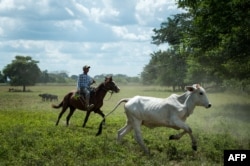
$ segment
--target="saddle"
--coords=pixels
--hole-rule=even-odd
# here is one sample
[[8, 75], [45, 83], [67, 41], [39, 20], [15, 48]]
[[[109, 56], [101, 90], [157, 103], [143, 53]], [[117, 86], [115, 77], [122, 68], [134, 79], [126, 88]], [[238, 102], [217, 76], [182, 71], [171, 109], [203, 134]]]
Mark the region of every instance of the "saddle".
[[[74, 97], [76, 100], [80, 98], [81, 96], [81, 100], [82, 98], [85, 102], [85, 93], [80, 91], [81, 90], [77, 90], [74, 95]], [[96, 88], [95, 87], [90, 87], [90, 96], [91, 98], [94, 94], [95, 96]]]

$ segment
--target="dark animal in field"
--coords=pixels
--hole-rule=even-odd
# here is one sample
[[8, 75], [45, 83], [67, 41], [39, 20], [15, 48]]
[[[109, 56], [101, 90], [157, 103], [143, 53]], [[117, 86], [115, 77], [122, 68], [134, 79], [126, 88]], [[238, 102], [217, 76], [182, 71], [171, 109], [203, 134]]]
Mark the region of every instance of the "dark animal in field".
[[22, 92], [22, 90], [14, 88], [9, 88], [9, 90], [7, 91], [12, 92]]
[[117, 94], [120, 90], [119, 88], [112, 79], [112, 77], [106, 77], [104, 82], [99, 85], [95, 90], [94, 92], [91, 92], [90, 99], [90, 104], [94, 104], [94, 106], [91, 110], [87, 110], [85, 104], [84, 99], [83, 99], [76, 94], [79, 92], [75, 91], [72, 91], [65, 95], [65, 96], [62, 102], [58, 105], [52, 105], [53, 108], [58, 108], [62, 107], [62, 109], [58, 117], [58, 119], [56, 123], [57, 126], [58, 124], [60, 119], [64, 113], [67, 109], [68, 108], [70, 108], [70, 111], [68, 115], [67, 114], [66, 123], [68, 127], [69, 123], [71, 117], [76, 109], [78, 109], [86, 112], [85, 120], [84, 121], [83, 126], [84, 128], [88, 120], [90, 113], [93, 111], [103, 117], [105, 116], [101, 110], [100, 109], [103, 105], [103, 100], [106, 94], [106, 93], [110, 91], [111, 93], [116, 92]]
[[40, 97], [42, 97], [42, 101], [58, 101], [58, 96], [56, 95], [45, 93], [43, 94], [39, 94]]
[[[197, 143], [195, 138], [192, 133], [192, 129], [185, 123], [187, 117], [189, 117], [193, 112], [195, 106], [202, 106], [206, 108], [210, 108], [211, 106], [207, 97], [204, 89], [198, 84], [194, 84], [193, 86], [186, 86], [187, 92], [181, 95], [173, 94], [167, 98], [160, 98], [141, 96], [137, 96], [130, 98], [121, 99], [110, 113], [105, 116], [106, 117], [110, 114], [123, 102], [125, 102], [124, 108], [127, 118], [127, 122], [125, 126], [118, 131], [118, 135], [117, 139], [119, 143], [124, 136], [132, 130], [134, 129], [135, 139], [142, 148], [145, 153], [150, 153], [148, 149], [145, 145], [141, 133], [141, 125], [151, 128], [163, 126], [172, 128], [178, 130], [183, 128], [183, 132], [175, 135], [170, 135], [169, 139], [179, 140], [186, 132], [190, 136], [192, 143], [192, 147], [195, 151], [197, 148]], [[101, 122], [97, 135], [101, 134], [102, 130], [102, 124]], [[104, 117], [103, 123], [105, 119]]]
[[48, 101], [49, 99], [49, 94], [45, 93], [43, 94], [39, 94], [39, 95], [42, 99], [42, 101]]
[[9, 92], [13, 92], [15, 89], [13, 88], [9, 88]]
[[58, 101], [58, 96], [57, 95], [49, 94], [49, 100], [52, 101]]

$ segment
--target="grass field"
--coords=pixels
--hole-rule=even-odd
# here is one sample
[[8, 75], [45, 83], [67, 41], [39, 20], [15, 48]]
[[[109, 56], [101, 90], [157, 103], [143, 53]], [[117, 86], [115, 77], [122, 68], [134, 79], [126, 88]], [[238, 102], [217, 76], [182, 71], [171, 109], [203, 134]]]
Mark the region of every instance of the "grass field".
[[[212, 104], [212, 108], [208, 109], [197, 107], [194, 112], [187, 120], [198, 142], [198, 150], [194, 152], [191, 148], [190, 137], [186, 135], [178, 141], [169, 141], [168, 137], [179, 132], [173, 129], [165, 128], [161, 128], [149, 129], [142, 126], [142, 132], [146, 145], [150, 148], [151, 156], [144, 155], [140, 147], [135, 141], [133, 137], [133, 132], [125, 136], [122, 144], [117, 144], [116, 141], [117, 130], [125, 124], [126, 118], [123, 112], [123, 106], [118, 107], [118, 109], [106, 119], [106, 124], [103, 130], [103, 134], [97, 138], [95, 135], [102, 118], [96, 114], [91, 114], [86, 128], [81, 128], [86, 112], [78, 111], [72, 116], [69, 127], [65, 127], [65, 120], [67, 113], [63, 116], [58, 126], [54, 126], [60, 110], [52, 109], [51, 104], [60, 102], [65, 94], [75, 88], [74, 86], [46, 86], [39, 86], [27, 87], [31, 92], [8, 92], [8, 86], [0, 86], [0, 166], [9, 165], [50, 165], [63, 166], [84, 165], [93, 166], [98, 165], [117, 166], [144, 165], [148, 166], [169, 165], [186, 165], [190, 166], [211, 165], [223, 165], [223, 150], [228, 149], [250, 149], [250, 103], [249, 96], [243, 95], [239, 93], [208, 93], [208, 97]], [[112, 110], [118, 100], [125, 97], [131, 97], [135, 95], [141, 95], [161, 97], [165, 98], [171, 94], [168, 88], [164, 87], [132, 85], [134, 86], [120, 86], [121, 92], [110, 97], [107, 93], [102, 109], [105, 114]], [[48, 93], [56, 94], [60, 97], [58, 102], [43, 102], [37, 94]]]

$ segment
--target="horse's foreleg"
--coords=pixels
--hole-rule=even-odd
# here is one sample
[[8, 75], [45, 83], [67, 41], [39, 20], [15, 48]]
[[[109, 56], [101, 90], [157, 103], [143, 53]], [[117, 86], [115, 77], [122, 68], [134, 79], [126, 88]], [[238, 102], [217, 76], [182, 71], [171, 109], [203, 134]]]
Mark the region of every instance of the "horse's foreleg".
[[75, 110], [76, 109], [72, 107], [71, 106], [70, 111], [66, 119], [66, 125], [68, 126], [69, 125], [69, 121]]
[[87, 111], [84, 121], [83, 126], [81, 127], [85, 127], [88, 120], [89, 116], [91, 112], [92, 111]]
[[101, 116], [102, 116], [103, 120], [103, 123], [105, 123], [105, 117], [104, 119], [105, 115], [99, 108], [96, 112], [98, 114]]

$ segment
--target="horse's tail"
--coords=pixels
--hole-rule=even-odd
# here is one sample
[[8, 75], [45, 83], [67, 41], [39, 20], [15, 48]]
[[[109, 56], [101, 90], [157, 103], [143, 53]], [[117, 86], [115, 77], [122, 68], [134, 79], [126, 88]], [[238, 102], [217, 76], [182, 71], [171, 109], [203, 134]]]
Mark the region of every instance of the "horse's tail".
[[129, 98], [123, 98], [125, 99], [121, 99], [116, 105], [113, 110], [108, 113], [108, 114], [103, 117], [103, 119], [100, 124], [99, 127], [98, 133], [95, 135], [97, 136], [101, 134], [102, 132], [102, 127], [105, 121], [105, 118], [115, 111], [120, 104], [124, 102], [127, 102], [131, 99]]
[[63, 101], [60, 101], [62, 102], [58, 105], [53, 104], [51, 105], [53, 109], [54, 108], [57, 109], [63, 106]]
[[51, 106], [53, 106], [51, 107], [57, 109], [62, 107], [64, 103], [64, 101], [66, 105], [69, 101], [73, 93], [71, 92], [67, 94], [67, 96], [66, 94], [64, 98], [59, 105], [52, 104]]

